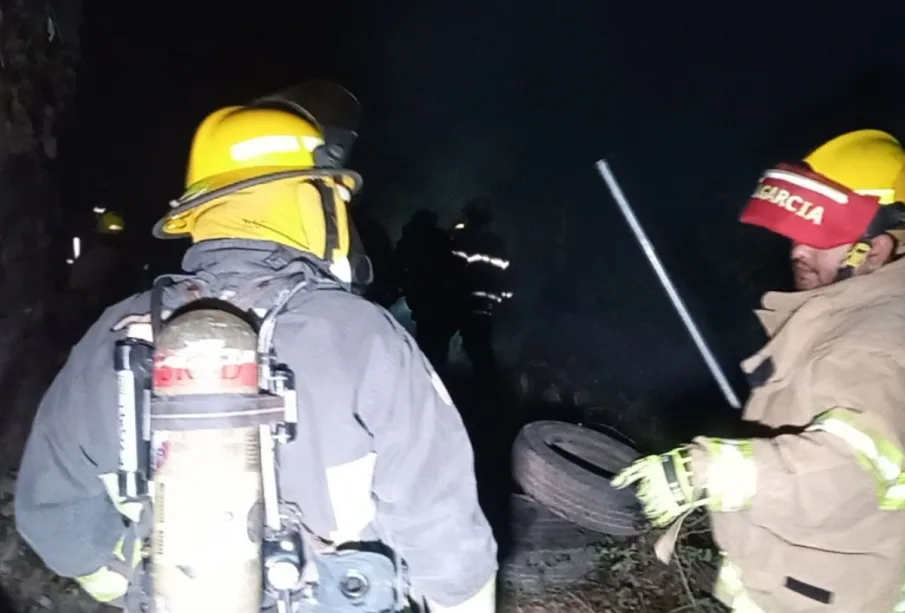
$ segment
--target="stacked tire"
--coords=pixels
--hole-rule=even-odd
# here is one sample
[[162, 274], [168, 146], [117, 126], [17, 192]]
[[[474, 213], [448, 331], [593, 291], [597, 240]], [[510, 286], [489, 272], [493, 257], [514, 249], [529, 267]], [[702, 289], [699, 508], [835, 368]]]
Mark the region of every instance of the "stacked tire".
[[638, 501], [631, 489], [617, 490], [610, 483], [611, 477], [641, 456], [634, 448], [612, 437], [592, 429], [558, 421], [538, 421], [523, 426], [513, 445], [512, 458], [514, 478], [524, 493], [558, 516], [580, 527], [604, 534], [619, 536], [632, 536], [642, 532], [645, 524]]

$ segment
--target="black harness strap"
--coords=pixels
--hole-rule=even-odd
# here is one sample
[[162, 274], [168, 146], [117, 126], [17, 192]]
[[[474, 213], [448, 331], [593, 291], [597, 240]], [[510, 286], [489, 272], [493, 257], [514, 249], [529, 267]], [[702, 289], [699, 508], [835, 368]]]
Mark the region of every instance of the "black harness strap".
[[334, 251], [340, 249], [340, 241], [339, 226], [336, 203], [335, 200], [336, 196], [335, 189], [327, 185], [325, 181], [318, 179], [311, 181], [318, 191], [321, 199], [324, 217], [326, 241], [323, 259], [327, 261], [332, 261]]

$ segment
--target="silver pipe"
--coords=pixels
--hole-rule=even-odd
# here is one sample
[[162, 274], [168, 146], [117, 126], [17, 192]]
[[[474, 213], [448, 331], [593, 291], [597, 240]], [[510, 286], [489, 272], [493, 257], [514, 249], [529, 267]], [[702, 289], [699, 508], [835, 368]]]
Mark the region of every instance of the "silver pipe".
[[661, 283], [716, 382], [720, 388], [728, 404], [736, 409], [741, 409], [741, 404], [720, 366], [714, 357], [705, 340], [698, 329], [681, 297], [672, 283], [651, 242], [642, 228], [606, 160], [602, 159], [596, 163], [597, 169], [610, 191]]

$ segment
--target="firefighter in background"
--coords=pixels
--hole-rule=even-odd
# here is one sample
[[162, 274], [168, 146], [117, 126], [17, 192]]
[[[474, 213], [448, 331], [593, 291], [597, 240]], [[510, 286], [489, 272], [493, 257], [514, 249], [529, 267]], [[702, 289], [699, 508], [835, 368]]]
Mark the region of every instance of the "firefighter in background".
[[122, 263], [123, 239], [125, 227], [123, 216], [115, 211], [105, 210], [96, 216], [93, 234], [82, 244], [82, 253], [73, 253], [68, 284], [70, 290], [93, 296], [108, 294], [107, 288], [112, 284]]
[[[274, 340], [276, 355], [294, 371], [299, 404], [300, 436], [281, 447], [280, 481], [284, 504], [319, 546], [334, 547], [378, 540], [404, 558], [413, 595], [437, 612], [493, 613], [495, 606], [496, 543], [478, 502], [471, 445], [458, 413], [444, 385], [407, 333], [385, 310], [353, 293], [347, 204], [362, 182], [358, 174], [340, 167], [345, 157], [327, 138], [327, 122], [296, 100], [294, 105], [231, 106], [212, 113], [198, 127], [190, 150], [185, 193], [154, 228], [157, 238], [190, 238], [192, 243], [183, 260], [188, 293], [227, 298], [241, 308], [267, 309], [304, 277], [308, 283], [278, 316]], [[41, 402], [22, 462], [16, 492], [16, 524], [24, 539], [55, 573], [76, 579], [96, 600], [120, 605], [140, 557], [142, 517], [130, 519], [117, 493], [118, 432], [116, 383], [112, 348], [127, 323], [150, 312], [149, 291], [110, 307], [80, 341]], [[174, 290], [163, 293], [163, 308], [173, 310], [188, 299]]]
[[65, 305], [54, 309], [54, 326], [62, 337], [61, 341], [69, 345], [79, 339], [71, 333], [80, 334], [91, 323], [108, 304], [120, 300], [136, 289], [136, 275], [131, 266], [126, 239], [124, 218], [118, 211], [103, 210], [96, 214], [91, 234], [85, 237], [73, 237], [73, 251], [70, 256], [66, 287]]
[[450, 340], [457, 330], [459, 310], [456, 273], [457, 269], [456, 262], [452, 255], [452, 247], [449, 235], [439, 226], [437, 214], [422, 207], [415, 212], [409, 222], [403, 227], [402, 234], [396, 246], [396, 256], [401, 272], [401, 287], [416, 327], [415, 337], [421, 349], [435, 368], [442, 371], [446, 367]]
[[486, 380], [493, 380], [496, 374], [496, 363], [493, 347], [493, 320], [500, 307], [513, 296], [510, 290], [510, 264], [504, 242], [491, 228], [492, 212], [488, 198], [478, 198], [464, 208], [462, 221], [455, 226], [451, 234], [451, 246], [452, 254], [458, 263], [459, 314], [458, 329], [462, 339], [463, 349], [468, 357], [476, 374]]
[[364, 214], [354, 215], [355, 236], [363, 255], [358, 266], [353, 265], [353, 271], [359, 270], [358, 277], [371, 279], [364, 289], [361, 295], [385, 308], [390, 308], [399, 297], [400, 289], [393, 244], [385, 229], [374, 219]]
[[645, 514], [656, 527], [671, 526], [657, 550], [667, 560], [683, 516], [696, 506], [708, 509], [715, 539], [724, 555], [715, 594], [734, 611], [748, 613], [836, 612], [865, 613], [905, 611], [905, 267], [905, 150], [892, 135], [876, 130], [861, 130], [841, 135], [818, 147], [800, 162], [783, 165], [764, 173], [741, 219], [789, 238], [796, 292], [767, 292], [757, 315], [771, 338], [764, 348], [741, 364], [753, 388], [742, 418], [776, 431], [772, 437], [725, 439], [700, 436], [687, 445], [636, 461], [613, 480], [617, 488], [636, 484]]

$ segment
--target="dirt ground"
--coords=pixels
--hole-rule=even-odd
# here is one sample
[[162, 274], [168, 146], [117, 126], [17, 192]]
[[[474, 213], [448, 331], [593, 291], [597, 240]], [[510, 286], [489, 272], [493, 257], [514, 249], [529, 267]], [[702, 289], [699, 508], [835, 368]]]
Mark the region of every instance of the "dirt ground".
[[712, 547], [689, 544], [690, 537], [685, 537], [669, 567], [658, 561], [652, 550], [657, 535], [649, 534], [626, 541], [602, 541], [603, 559], [598, 571], [583, 582], [567, 589], [550, 590], [539, 596], [527, 597], [511, 591], [501, 594], [501, 613], [725, 613], [726, 609], [708, 594], [715, 571], [717, 553]]
[[[572, 588], [549, 591], [541, 595], [528, 597], [512, 591], [501, 593], [501, 613], [717, 613], [725, 610], [706, 594], [714, 571], [715, 553], [706, 538], [706, 519], [699, 518], [689, 524], [672, 565], [668, 567], [660, 563], [653, 554], [654, 533], [630, 539], [603, 539], [596, 546], [600, 548], [601, 563], [597, 572]], [[0, 481], [0, 588], [0, 609], [5, 613], [39, 613], [47, 610], [56, 613], [99, 613], [116, 611], [87, 597], [74, 582], [55, 576], [23, 542], [15, 530], [13, 505], [14, 477], [10, 475]]]

